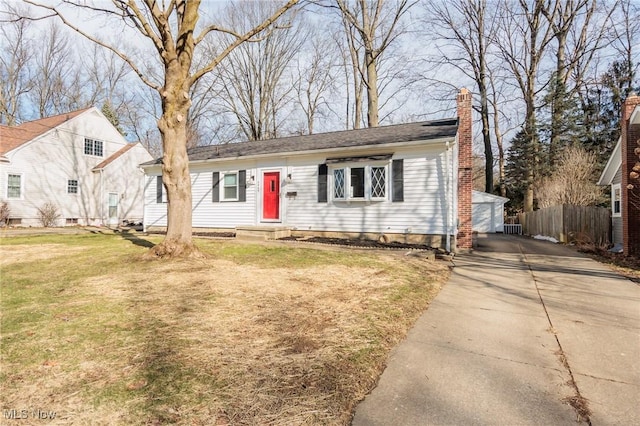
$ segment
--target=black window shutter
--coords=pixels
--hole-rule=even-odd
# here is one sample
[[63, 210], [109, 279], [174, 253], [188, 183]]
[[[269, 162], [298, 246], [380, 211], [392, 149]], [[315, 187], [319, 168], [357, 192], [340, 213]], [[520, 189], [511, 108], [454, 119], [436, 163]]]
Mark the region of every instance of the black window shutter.
[[157, 186], [156, 191], [156, 202], [158, 203], [162, 203], [163, 201], [163, 187], [162, 176], [157, 176], [156, 181]]
[[246, 170], [240, 170], [238, 174], [238, 181], [239, 179], [238, 186], [238, 198], [240, 202], [242, 202], [246, 201]]
[[328, 172], [328, 168], [326, 164], [320, 164], [318, 167], [318, 202], [323, 203], [327, 203], [327, 188]]
[[392, 161], [392, 202], [400, 202], [404, 201], [403, 178], [403, 159], [397, 159]]
[[212, 177], [212, 202], [219, 202], [220, 200], [220, 191], [219, 187], [220, 179], [220, 173], [218, 172], [213, 172]]

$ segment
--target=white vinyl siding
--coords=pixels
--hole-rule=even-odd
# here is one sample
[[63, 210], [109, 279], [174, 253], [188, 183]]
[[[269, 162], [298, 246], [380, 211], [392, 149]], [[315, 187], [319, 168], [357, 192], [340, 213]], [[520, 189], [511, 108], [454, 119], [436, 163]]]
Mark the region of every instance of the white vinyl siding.
[[[300, 230], [381, 233], [408, 233], [442, 235], [447, 232], [446, 219], [448, 212], [452, 225], [456, 217], [453, 203], [445, 198], [445, 183], [446, 157], [443, 145], [394, 149], [393, 159], [404, 159], [403, 179], [404, 202], [392, 202], [390, 194], [391, 177], [391, 160], [380, 164], [366, 164], [367, 190], [374, 198], [350, 202], [334, 202], [334, 171], [349, 166], [333, 165], [328, 170], [329, 181], [327, 187], [329, 203], [318, 203], [318, 165], [324, 164], [327, 155], [310, 155], [278, 159], [243, 161], [231, 160], [192, 165], [193, 228], [219, 228], [232, 229], [238, 226], [260, 224], [262, 196], [260, 176], [263, 171], [280, 170], [282, 176], [292, 175], [282, 184], [281, 225]], [[253, 175], [257, 180], [246, 187], [246, 202], [228, 203], [212, 203], [213, 174], [218, 172], [221, 179], [227, 170], [246, 170], [248, 182]], [[145, 226], [166, 226], [166, 205], [156, 203], [155, 176], [147, 176], [145, 203]], [[382, 179], [378, 167], [385, 168], [384, 185], [373, 187], [372, 176], [378, 175], [378, 180]], [[451, 163], [448, 168], [450, 182], [454, 181]], [[159, 168], [148, 169], [147, 173], [159, 173]], [[456, 157], [450, 152], [450, 162]]]
[[[126, 219], [141, 221], [143, 214], [142, 185], [144, 176], [139, 167], [140, 163], [152, 160], [151, 156], [141, 147], [134, 147], [102, 170], [95, 173], [92, 169], [128, 143], [117, 130], [96, 110], [91, 109], [60, 125], [55, 130], [44, 134], [5, 154], [11, 163], [0, 163], [0, 173], [3, 183], [0, 195], [5, 196], [7, 174], [21, 174], [22, 199], [9, 200], [13, 217], [22, 218], [22, 226], [40, 226], [37, 209], [49, 200], [55, 202], [63, 218], [77, 218], [80, 225], [102, 225], [101, 214], [107, 215], [107, 197], [101, 198], [101, 179], [104, 193], [115, 192], [123, 194], [121, 211], [126, 213]], [[84, 155], [85, 137], [102, 140], [102, 157]], [[78, 194], [68, 193], [70, 179], [78, 181]]]
[[[318, 203], [316, 190], [318, 169], [317, 163], [294, 167], [294, 187], [285, 189], [297, 192], [296, 198], [287, 199], [285, 225], [301, 230], [314, 230], [344, 232], [441, 234], [446, 232], [446, 213], [447, 207], [443, 191], [439, 184], [444, 180], [444, 152], [432, 150], [425, 156], [424, 152], [411, 151], [403, 152], [397, 149], [394, 158], [404, 158], [404, 202], [392, 202], [388, 194], [383, 201], [369, 201], [349, 203], [341, 202]], [[387, 182], [392, 178], [387, 172]], [[333, 172], [328, 175], [333, 178]]]

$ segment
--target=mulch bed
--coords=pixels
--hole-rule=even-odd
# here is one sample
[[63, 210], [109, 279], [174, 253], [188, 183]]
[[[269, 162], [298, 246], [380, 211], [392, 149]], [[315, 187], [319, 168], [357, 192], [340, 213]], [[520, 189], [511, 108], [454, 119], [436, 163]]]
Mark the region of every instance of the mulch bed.
[[380, 242], [372, 240], [358, 239], [328, 238], [328, 237], [286, 237], [278, 239], [281, 241], [292, 241], [305, 242], [352, 247], [361, 248], [388, 249], [400, 249], [423, 250], [428, 250], [438, 252], [442, 250], [423, 244], [415, 244], [396, 242]]

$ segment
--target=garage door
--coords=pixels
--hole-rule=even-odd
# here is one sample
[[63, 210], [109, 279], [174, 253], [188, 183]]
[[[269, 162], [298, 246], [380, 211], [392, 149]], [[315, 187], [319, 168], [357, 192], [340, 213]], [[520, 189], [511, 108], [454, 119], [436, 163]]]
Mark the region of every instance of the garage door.
[[490, 233], [495, 232], [495, 228], [493, 222], [493, 211], [494, 203], [474, 203], [472, 206], [472, 217], [473, 231], [484, 233]]

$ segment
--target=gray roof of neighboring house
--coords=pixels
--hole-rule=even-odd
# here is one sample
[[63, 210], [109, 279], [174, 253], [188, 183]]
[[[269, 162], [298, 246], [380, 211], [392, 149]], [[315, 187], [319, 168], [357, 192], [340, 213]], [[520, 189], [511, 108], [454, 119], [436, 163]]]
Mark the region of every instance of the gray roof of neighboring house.
[[[425, 141], [456, 137], [458, 125], [457, 119], [450, 119], [436, 120], [353, 130], [340, 131], [300, 136], [295, 136], [266, 140], [195, 147], [188, 150], [189, 161], [202, 161], [227, 158], [233, 158], [280, 153], [290, 153], [339, 148], [351, 148], [371, 146], [393, 143], [400, 143], [416, 141]], [[146, 165], [161, 164], [162, 158], [141, 164]]]

